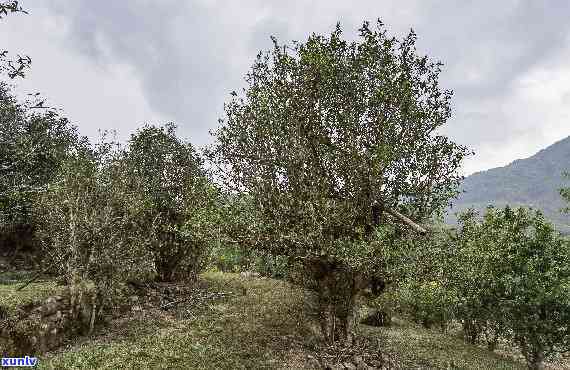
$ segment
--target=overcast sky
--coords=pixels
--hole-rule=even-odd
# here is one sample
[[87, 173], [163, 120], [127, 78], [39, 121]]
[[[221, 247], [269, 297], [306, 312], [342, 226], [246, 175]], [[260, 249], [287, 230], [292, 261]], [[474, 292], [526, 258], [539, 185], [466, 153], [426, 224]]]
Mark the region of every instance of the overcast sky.
[[390, 33], [400, 39], [412, 28], [417, 32], [419, 51], [445, 63], [441, 86], [454, 91], [454, 114], [444, 131], [458, 143], [467, 145], [477, 153], [464, 164], [465, 174], [505, 165], [518, 158], [527, 157], [570, 134], [570, 2], [508, 1], [339, 1], [200, 0], [196, 1], [148, 0], [97, 1], [91, 0], [25, 0], [20, 2], [30, 15], [12, 15], [0, 21], [0, 49], [30, 55], [33, 63], [27, 78], [17, 83], [19, 93], [39, 91], [79, 127], [81, 134], [96, 138], [98, 129], [116, 129], [123, 139], [144, 123], [177, 122], [180, 135], [199, 145], [210, 142], [209, 130], [216, 127], [230, 92], [243, 87], [243, 77], [250, 67], [258, 51], [271, 48], [270, 35], [275, 35], [280, 41], [305, 40], [311, 32], [330, 33], [339, 20], [347, 38], [353, 39], [363, 20], [382, 19]]

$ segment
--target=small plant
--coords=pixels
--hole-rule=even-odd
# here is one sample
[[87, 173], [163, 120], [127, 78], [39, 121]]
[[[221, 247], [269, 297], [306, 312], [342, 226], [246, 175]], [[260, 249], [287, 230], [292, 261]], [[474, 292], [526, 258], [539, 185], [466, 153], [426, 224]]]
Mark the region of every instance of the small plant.
[[422, 283], [413, 282], [404, 284], [395, 292], [394, 297], [401, 311], [409, 316], [415, 322], [420, 324], [426, 328], [430, 328], [436, 325], [440, 327], [443, 332], [447, 331], [447, 327], [454, 317], [455, 304], [457, 299], [455, 294], [447, 290], [439, 283], [431, 280], [430, 282]]
[[247, 269], [250, 263], [249, 256], [246, 256], [243, 250], [237, 247], [220, 247], [222, 248], [217, 248], [212, 251], [212, 263], [219, 271], [226, 272], [238, 272], [243, 271]]

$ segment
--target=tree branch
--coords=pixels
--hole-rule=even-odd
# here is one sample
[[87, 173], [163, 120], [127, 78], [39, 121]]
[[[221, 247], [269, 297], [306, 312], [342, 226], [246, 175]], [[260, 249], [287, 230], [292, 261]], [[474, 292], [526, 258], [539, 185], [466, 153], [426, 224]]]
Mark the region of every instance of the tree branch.
[[423, 235], [427, 233], [427, 230], [425, 229], [397, 211], [389, 208], [385, 208], [384, 210], [389, 214], [409, 226], [413, 229], [419, 233]]

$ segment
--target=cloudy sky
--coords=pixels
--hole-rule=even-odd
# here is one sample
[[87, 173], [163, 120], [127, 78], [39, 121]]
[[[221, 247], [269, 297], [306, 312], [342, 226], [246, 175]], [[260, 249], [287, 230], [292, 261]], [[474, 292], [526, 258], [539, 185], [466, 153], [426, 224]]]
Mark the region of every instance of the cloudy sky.
[[117, 129], [122, 140], [144, 123], [177, 122], [181, 135], [199, 146], [211, 140], [208, 131], [216, 126], [229, 92], [243, 87], [243, 77], [251, 65], [257, 52], [271, 48], [270, 35], [275, 35], [280, 41], [305, 40], [311, 32], [330, 33], [337, 21], [341, 22], [347, 38], [353, 39], [362, 21], [381, 18], [393, 36], [402, 37], [412, 28], [417, 32], [419, 51], [443, 62], [445, 66], [441, 81], [442, 87], [454, 90], [454, 115], [444, 132], [456, 141], [473, 149], [477, 154], [465, 162], [464, 174], [508, 164], [515, 159], [530, 156], [542, 148], [570, 135], [570, 1], [545, 3], [537, 1], [380, 1], [300, 0], [288, 1], [264, 0], [230, 1], [213, 0], [161, 1], [139, 0], [104, 1], [82, 0], [22, 0], [21, 4], [30, 15], [14, 15], [0, 21], [0, 45], [11, 52], [31, 55], [33, 63], [27, 78], [17, 83], [17, 92], [39, 91], [78, 126], [82, 134], [96, 139], [99, 129]]

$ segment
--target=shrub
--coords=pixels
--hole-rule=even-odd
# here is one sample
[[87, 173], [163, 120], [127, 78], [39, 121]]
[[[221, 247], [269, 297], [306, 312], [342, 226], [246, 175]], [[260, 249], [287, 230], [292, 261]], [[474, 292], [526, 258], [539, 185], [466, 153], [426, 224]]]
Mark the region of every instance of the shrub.
[[217, 236], [218, 231], [218, 191], [207, 177], [202, 165], [202, 160], [191, 145], [178, 138], [175, 133], [176, 128], [172, 123], [163, 127], [146, 126], [132, 135], [123, 159], [126, 167], [125, 177], [129, 179], [131, 190], [142, 197], [144, 204], [143, 216], [145, 227], [149, 230], [148, 245], [152, 253], [159, 280], [168, 281], [182, 277], [196, 278], [197, 273], [208, 263], [209, 251]]
[[458, 240], [457, 267], [454, 272], [454, 282], [460, 296], [458, 315], [463, 319], [467, 334], [474, 338], [480, 333], [490, 333], [491, 343], [499, 336], [509, 334], [521, 350], [531, 369], [539, 368], [543, 360], [556, 353], [570, 350], [570, 250], [568, 241], [560, 236], [541, 214], [524, 208], [499, 210], [489, 207], [482, 221], [477, 221], [475, 212], [468, 212], [461, 216], [462, 227]]
[[399, 287], [395, 292], [394, 297], [401, 312], [406, 314], [415, 322], [420, 324], [426, 328], [430, 328], [434, 325], [439, 326], [442, 331], [446, 331], [449, 324], [454, 317], [454, 312], [457, 298], [454, 292], [447, 290], [440, 282], [433, 281], [425, 283], [409, 282]]
[[144, 279], [153, 274], [152, 260], [144, 245], [145, 230], [140, 223], [144, 200], [124, 187], [121, 181], [124, 169], [112, 152], [110, 145], [101, 145], [97, 149], [76, 153], [66, 160], [55, 180], [42, 195], [37, 205], [36, 214], [39, 226], [38, 234], [45, 257], [43, 262], [50, 271], [60, 274], [68, 284], [77, 285], [85, 281], [94, 281], [102, 298], [112, 305], [113, 294], [121, 289], [121, 284], [131, 279]]

